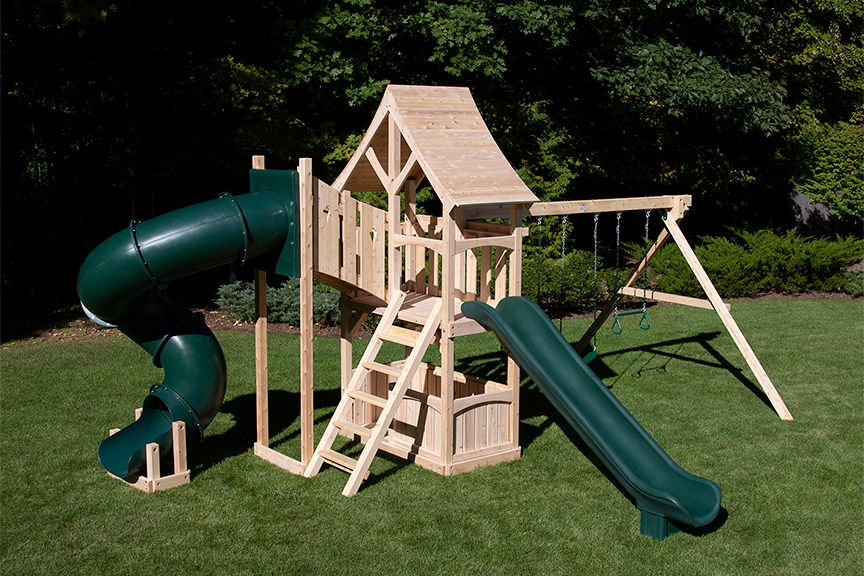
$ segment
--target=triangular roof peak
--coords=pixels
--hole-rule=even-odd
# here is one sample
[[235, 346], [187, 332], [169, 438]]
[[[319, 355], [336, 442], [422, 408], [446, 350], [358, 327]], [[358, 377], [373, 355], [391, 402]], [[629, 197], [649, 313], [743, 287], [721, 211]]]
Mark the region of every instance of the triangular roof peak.
[[334, 188], [361, 191], [384, 190], [395, 193], [408, 178], [420, 179], [425, 176], [441, 200], [446, 212], [457, 206], [475, 206], [538, 202], [537, 198], [516, 173], [494, 140], [479, 112], [468, 88], [450, 87], [390, 85], [386, 90], [378, 109], [366, 134], [344, 170], [333, 184]]

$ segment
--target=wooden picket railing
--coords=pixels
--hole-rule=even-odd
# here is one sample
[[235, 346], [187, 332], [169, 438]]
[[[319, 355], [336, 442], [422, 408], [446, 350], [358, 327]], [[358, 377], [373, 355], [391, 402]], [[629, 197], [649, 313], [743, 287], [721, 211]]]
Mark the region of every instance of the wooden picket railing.
[[[315, 181], [313, 206], [313, 269], [319, 279], [342, 290], [358, 289], [387, 302], [386, 256], [391, 241], [396, 242], [402, 262], [399, 286], [405, 291], [436, 297], [442, 294], [444, 246], [442, 239], [442, 218], [425, 215], [415, 215], [401, 225], [401, 233], [391, 240], [387, 231], [387, 212], [356, 200], [346, 191], [340, 192], [320, 181]], [[477, 300], [492, 303], [514, 292], [509, 286], [516, 238], [508, 226], [468, 221], [458, 234], [455, 253], [455, 297], [461, 300]]]

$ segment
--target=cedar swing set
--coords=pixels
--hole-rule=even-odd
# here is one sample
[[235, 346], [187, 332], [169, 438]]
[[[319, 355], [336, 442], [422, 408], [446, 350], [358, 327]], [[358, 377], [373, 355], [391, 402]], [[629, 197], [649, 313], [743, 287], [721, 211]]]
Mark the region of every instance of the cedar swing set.
[[[497, 383], [454, 370], [454, 347], [459, 337], [484, 331], [483, 327], [460, 312], [463, 302], [480, 301], [495, 306], [502, 298], [521, 295], [523, 220], [526, 216], [593, 215], [631, 211], [661, 211], [664, 227], [630, 276], [618, 287], [617, 294], [716, 311], [778, 415], [786, 421], [793, 418], [677, 224], [692, 206], [688, 195], [548, 202], [539, 202], [515, 172], [493, 140], [467, 88], [390, 86], [358, 149], [332, 187], [311, 176], [311, 160], [300, 160], [301, 260], [301, 453], [299, 461], [268, 448], [265, 274], [258, 271], [258, 315], [256, 334], [258, 435], [254, 453], [294, 473], [313, 477], [325, 462], [351, 474], [342, 495], [356, 495], [377, 450], [383, 450], [445, 476], [519, 458], [519, 365], [508, 357], [506, 382]], [[311, 294], [313, 277], [341, 290], [341, 400], [316, 448], [313, 440]], [[677, 244], [708, 298], [702, 300], [634, 286], [659, 249], [671, 239]], [[444, 206], [440, 217], [416, 214], [416, 190], [425, 178]], [[353, 337], [369, 313], [381, 318], [357, 367], [352, 365]], [[613, 298], [596, 316], [594, 322], [574, 348], [581, 354], [591, 351], [591, 340], [611, 315], [618, 321], [617, 298]], [[385, 365], [375, 360], [384, 340], [405, 346], [405, 359]], [[366, 444], [357, 460], [331, 449], [339, 434]], [[387, 211], [354, 200], [351, 192], [382, 191], [388, 195]], [[433, 342], [441, 352], [441, 366], [431, 366], [420, 361]], [[263, 158], [256, 156], [255, 167], [263, 168]]]
[[[301, 159], [296, 172], [266, 170], [263, 156], [254, 156], [250, 178], [288, 178], [295, 182], [296, 199], [284, 204], [297, 230], [290, 243], [291, 274], [300, 278], [300, 459], [294, 459], [270, 447], [268, 381], [266, 270], [255, 271], [256, 455], [292, 473], [312, 478], [327, 464], [350, 474], [342, 494], [349, 497], [357, 494], [379, 449], [445, 476], [520, 458], [520, 366], [514, 346], [507, 347], [506, 382], [497, 382], [455, 370], [455, 346], [460, 337], [487, 331], [475, 311], [501, 309], [521, 299], [523, 238], [527, 237], [526, 217], [594, 215], [596, 284], [596, 226], [601, 213], [617, 213], [619, 243], [621, 212], [660, 211], [664, 227], [649, 248], [646, 231], [646, 254], [602, 310], [595, 310], [593, 324], [572, 348], [588, 362], [597, 352], [591, 341], [611, 316], [614, 330], [620, 329], [619, 295], [643, 299], [642, 323], [647, 323], [644, 304], [649, 300], [715, 310], [780, 418], [791, 421], [791, 414], [678, 226], [693, 202], [690, 195], [543, 202], [525, 185], [496, 144], [467, 88], [389, 85], [363, 139], [339, 177], [330, 185], [313, 177], [311, 159]], [[313, 426], [313, 278], [340, 291], [341, 399], [316, 447]], [[677, 245], [706, 295], [706, 300], [654, 291], [636, 284], [659, 249], [671, 240]], [[175, 475], [160, 479], [157, 444], [147, 444], [147, 471], [136, 486], [151, 492], [189, 482], [182, 421], [174, 426]], [[232, 215], [215, 223], [241, 222], [243, 261], [260, 239], [259, 222], [268, 222], [265, 211], [253, 214], [250, 208], [258, 197], [249, 193], [249, 199], [226, 197], [217, 206]], [[155, 280], [155, 250], [139, 240], [145, 232], [131, 228], [134, 249], [117, 251], [138, 258]], [[441, 216], [418, 215], [416, 197], [421, 182], [427, 182], [442, 204]], [[355, 336], [368, 315], [381, 317], [357, 365], [353, 363]], [[360, 441], [364, 448], [356, 459], [333, 449], [338, 436]], [[404, 359], [387, 363], [377, 360], [384, 341], [404, 347]], [[386, 211], [356, 200], [352, 193], [385, 192]], [[440, 366], [422, 362], [430, 345], [440, 350]], [[174, 334], [173, 328], [154, 351], [154, 364]], [[648, 513], [642, 523], [652, 523], [656, 516]], [[717, 488], [713, 514], [720, 505]], [[175, 259], [178, 266], [188, 266], [187, 260]], [[665, 522], [657, 534], [667, 535]]]

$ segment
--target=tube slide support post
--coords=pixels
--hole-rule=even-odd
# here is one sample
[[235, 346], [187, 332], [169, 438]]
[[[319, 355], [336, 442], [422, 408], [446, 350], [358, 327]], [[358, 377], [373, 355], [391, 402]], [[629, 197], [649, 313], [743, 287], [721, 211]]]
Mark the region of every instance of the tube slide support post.
[[301, 465], [305, 469], [314, 454], [314, 437], [313, 374], [313, 275], [313, 195], [312, 160], [308, 158], [301, 158], [298, 165], [299, 181], [300, 234], [300, 329], [301, 333], [300, 352], [301, 357], [300, 394], [301, 406], [300, 410], [301, 424]]
[[[267, 306], [267, 295], [266, 272], [257, 269], [255, 276], [255, 349], [256, 371], [256, 439], [258, 444], [264, 447], [269, 447], [268, 355]], [[265, 170], [265, 156], [255, 154], [252, 158], [252, 170]]]
[[[186, 424], [181, 421], [174, 421], [172, 425], [172, 432], [173, 474], [163, 476], [161, 472], [161, 455], [158, 443], [150, 443], [145, 446], [146, 475], [138, 477], [137, 481], [129, 482], [110, 473], [109, 475], [143, 492], [148, 493], [167, 490], [175, 487], [190, 483], [191, 479], [191, 473], [188, 469], [186, 439]], [[141, 408], [135, 410], [135, 419], [140, 418]], [[121, 429], [110, 429], [109, 436], [117, 433]]]

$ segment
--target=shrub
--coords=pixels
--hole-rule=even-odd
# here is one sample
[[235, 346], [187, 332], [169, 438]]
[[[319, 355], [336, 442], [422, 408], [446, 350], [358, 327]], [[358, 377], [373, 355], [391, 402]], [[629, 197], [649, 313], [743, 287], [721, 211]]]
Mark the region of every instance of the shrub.
[[[794, 293], [821, 291], [835, 292], [855, 289], [855, 282], [848, 274], [850, 266], [860, 261], [864, 247], [864, 241], [852, 237], [829, 239], [802, 237], [793, 230], [781, 235], [767, 229], [754, 232], [738, 232], [734, 238], [714, 237], [701, 238], [701, 243], [694, 251], [720, 294], [726, 297], [747, 297], [767, 292]], [[651, 279], [658, 290], [686, 295], [701, 296], [703, 292], [676, 245], [668, 245], [661, 250], [651, 263]]]
[[[300, 281], [296, 278], [290, 278], [277, 287], [267, 286], [268, 321], [285, 323], [297, 326], [300, 321], [300, 300], [299, 295]], [[245, 321], [255, 321], [255, 300], [254, 287], [251, 282], [237, 281], [219, 287], [217, 291], [216, 305], [233, 317]], [[313, 286], [313, 319], [316, 323], [329, 326], [338, 326], [340, 321], [339, 292], [331, 288], [316, 282]]]
[[[539, 275], [537, 267], [537, 257], [523, 259], [522, 294], [526, 297], [539, 300], [539, 304], [548, 312], [553, 315], [577, 312], [587, 312], [592, 310], [595, 296], [592, 252], [581, 250], [574, 250], [565, 256], [562, 269], [562, 259], [540, 256], [541, 265]], [[601, 305], [608, 301], [608, 290], [614, 281], [614, 272], [602, 269], [602, 260], [598, 265], [598, 274], [597, 297]], [[539, 279], [539, 299], [538, 296], [538, 277]]]
[[864, 269], [859, 269], [858, 271], [852, 272], [847, 276], [846, 283], [844, 284], [843, 291], [855, 297], [860, 297], [864, 296]]

